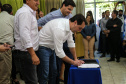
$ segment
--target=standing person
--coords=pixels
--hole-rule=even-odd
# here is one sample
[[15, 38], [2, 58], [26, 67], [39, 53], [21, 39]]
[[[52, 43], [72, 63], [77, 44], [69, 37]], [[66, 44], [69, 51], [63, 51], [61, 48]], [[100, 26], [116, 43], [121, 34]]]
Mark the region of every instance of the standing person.
[[110, 19], [110, 17], [109, 19], [110, 14], [109, 10], [106, 10], [105, 13], [105, 19], [104, 17], [101, 21], [101, 27], [102, 35], [101, 33], [102, 41], [102, 51], [103, 55], [102, 53], [101, 57], [105, 57], [105, 53], [107, 52], [107, 47], [108, 47], [107, 43], [108, 37], [108, 32], [106, 26], [107, 21]]
[[[14, 25], [13, 27], [14, 16], [10, 15], [12, 14], [12, 6], [9, 4], [4, 4], [2, 8], [2, 12], [0, 14], [0, 44], [2, 47], [5, 42], [7, 45], [13, 45], [14, 41], [13, 34]], [[10, 80], [12, 65], [12, 56], [11, 49], [7, 50], [3, 52], [0, 52], [0, 84], [10, 84]], [[5, 44], [4, 46], [6, 47]]]
[[[102, 30], [100, 31], [99, 40], [98, 49], [98, 53], [102, 53]], [[102, 17], [99, 21], [99, 24], [98, 24], [101, 29], [101, 21], [105, 16], [105, 12], [102, 12]]]
[[[87, 12], [87, 15], [90, 15], [91, 16], [91, 23], [94, 23], [94, 18], [93, 18], [93, 14], [92, 11], [89, 11]], [[96, 32], [94, 36], [95, 36], [95, 42], [97, 41], [97, 38], [96, 38]], [[95, 51], [95, 44], [93, 48], [93, 51]], [[94, 52], [93, 53], [94, 53]], [[94, 55], [94, 54], [93, 54]]]
[[[85, 63], [84, 62], [77, 59], [75, 49], [75, 44], [73, 40], [72, 33], [79, 31], [80, 31], [84, 28], [85, 24], [85, 19], [83, 15], [79, 14], [76, 15], [70, 19], [66, 19], [62, 18], [56, 19], [49, 21], [44, 27], [43, 25], [43, 29], [40, 30], [39, 35], [40, 40], [39, 41], [39, 46], [40, 44], [39, 51], [39, 57], [41, 62], [39, 66], [38, 67], [39, 71], [38, 72], [39, 84], [47, 84], [47, 80], [48, 82], [48, 84], [56, 84], [56, 78], [57, 72], [56, 61], [56, 57], [57, 56], [62, 59], [62, 60], [66, 62], [74, 65], [77, 66], [83, 63]], [[73, 60], [71, 59], [64, 53], [63, 48], [63, 44], [67, 39], [68, 45], [68, 46], [72, 54], [75, 59]], [[56, 55], [54, 54], [56, 53]], [[48, 79], [49, 77], [49, 81]]]
[[85, 27], [81, 32], [81, 33], [83, 37], [84, 49], [85, 53], [84, 57], [85, 59], [89, 59], [88, 53], [88, 49], [90, 54], [90, 59], [94, 59], [94, 54], [93, 56], [94, 52], [93, 54], [93, 48], [95, 40], [95, 36], [94, 36], [96, 32], [96, 28], [95, 24], [91, 22], [91, 17], [92, 16], [88, 15], [86, 17], [87, 24], [88, 23]]
[[118, 17], [117, 19], [118, 11], [114, 10], [112, 13], [112, 19], [109, 19], [107, 23], [106, 24], [106, 28], [109, 30], [107, 32], [109, 33], [108, 36], [109, 41], [110, 45], [109, 44], [110, 48], [110, 53], [111, 57], [108, 61], [108, 62], [113, 61], [115, 61], [115, 54], [116, 56], [116, 60], [117, 58], [116, 62], [120, 62], [120, 40], [121, 42], [120, 38], [121, 40], [120, 36], [121, 30], [122, 22]]
[[[121, 20], [123, 24], [121, 28], [121, 36], [120, 34], [121, 40], [121, 44], [120, 48], [121, 50], [120, 54], [123, 58], [124, 54], [123, 45], [122, 45], [124, 37], [124, 29], [125, 31], [124, 23], [124, 19], [125, 15], [123, 15], [123, 10], [119, 10], [118, 15], [117, 17]], [[117, 6], [121, 3], [117, 2], [115, 8], [116, 11]], [[124, 5], [125, 8], [125, 2], [124, 1], [120, 4]], [[124, 9], [125, 10], [124, 12], [124, 14], [126, 10]]]
[[36, 17], [36, 10], [38, 9], [39, 1], [40, 0], [23, 0], [23, 4], [24, 3], [22, 7], [16, 12], [14, 22], [15, 29], [14, 30], [15, 46], [16, 52], [16, 56], [19, 56], [20, 60], [21, 68], [21, 73], [25, 82], [25, 84], [37, 84], [38, 82], [37, 78], [36, 65], [38, 65], [40, 62], [39, 58], [37, 57], [36, 53], [38, 49], [39, 43], [38, 29]]
[[[58, 18], [65, 18], [70, 19], [72, 16], [71, 11], [72, 13], [73, 8], [76, 7], [76, 6], [73, 0], [64, 0], [64, 2], [62, 4], [61, 8], [52, 12], [51, 12], [45, 16], [39, 19], [38, 22], [39, 29], [43, 28], [41, 27], [44, 26], [48, 21]], [[68, 77], [69, 69], [71, 65], [72, 64], [69, 64], [65, 62], [64, 61], [65, 65], [64, 79], [64, 83], [67, 84]], [[65, 52], [65, 54], [71, 58], [72, 60], [73, 58], [73, 57], [67, 45], [68, 45], [67, 42], [68, 41], [66, 41], [63, 46], [63, 48]], [[61, 60], [57, 57], [57, 65], [58, 69], [57, 67], [58, 71], [57, 69], [58, 74], [57, 79], [57, 83], [55, 84], [59, 84], [59, 73], [61, 64]]]

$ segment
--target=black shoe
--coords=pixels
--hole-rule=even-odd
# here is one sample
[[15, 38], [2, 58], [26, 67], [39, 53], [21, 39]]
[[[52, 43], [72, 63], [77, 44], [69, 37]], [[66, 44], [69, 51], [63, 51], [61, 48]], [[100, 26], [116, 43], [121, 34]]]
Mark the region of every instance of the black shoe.
[[120, 62], [119, 58], [118, 60], [117, 58], [116, 62]]
[[100, 57], [101, 58], [106, 56], [104, 55], [103, 53]]
[[115, 61], [115, 59], [110, 59], [106, 61], [109, 61], [107, 62]]

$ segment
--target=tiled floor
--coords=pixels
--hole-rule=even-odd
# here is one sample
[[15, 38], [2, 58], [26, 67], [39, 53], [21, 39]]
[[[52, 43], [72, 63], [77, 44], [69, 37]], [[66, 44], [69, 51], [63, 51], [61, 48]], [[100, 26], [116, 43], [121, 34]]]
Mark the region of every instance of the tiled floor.
[[[102, 54], [97, 54], [97, 51], [95, 51], [95, 58], [98, 59], [101, 67], [102, 81], [103, 84], [126, 84], [126, 58], [121, 58], [119, 63], [118, 63], [115, 61], [111, 62], [107, 62], [107, 61], [110, 57], [110, 55], [106, 55], [106, 57], [100, 58], [100, 55]], [[23, 81], [19, 79], [20, 80], [20, 84], [25, 84], [24, 81]], [[59, 84], [63, 84], [65, 83], [61, 83]]]
[[119, 63], [118, 63], [115, 61], [111, 62], [107, 62], [108, 59], [110, 59], [110, 55], [106, 55], [106, 57], [100, 58], [98, 57], [102, 54], [96, 54], [98, 52], [95, 52], [95, 57], [96, 56], [95, 58], [100, 60], [99, 61], [101, 67], [102, 81], [103, 84], [126, 84], [126, 58], [121, 58]]

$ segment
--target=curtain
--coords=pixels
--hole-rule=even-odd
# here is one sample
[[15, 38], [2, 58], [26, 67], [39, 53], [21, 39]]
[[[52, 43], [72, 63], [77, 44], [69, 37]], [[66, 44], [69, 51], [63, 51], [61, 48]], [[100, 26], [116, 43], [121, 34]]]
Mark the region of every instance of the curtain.
[[77, 0], [76, 5], [76, 13], [80, 13], [84, 15], [85, 15], [85, 9], [84, 0]]
[[[14, 16], [16, 12], [21, 6], [22, 8], [23, 2], [23, 0], [0, 0], [3, 6], [5, 4], [10, 4], [11, 5], [13, 10], [13, 11]], [[45, 0], [39, 0], [40, 4], [39, 6], [40, 10], [42, 10], [44, 13], [45, 15], [45, 9], [46, 11], [45, 6]]]
[[46, 14], [48, 14], [52, 8], [56, 8], [59, 9], [60, 8], [62, 4], [62, 0], [47, 0], [45, 1], [46, 7]]
[[39, 8], [44, 14], [45, 15], [46, 15], [46, 11], [45, 0], [39, 0], [40, 3]]
[[[84, 56], [84, 50], [83, 37], [81, 34], [81, 33], [78, 32], [76, 33], [77, 37], [75, 39], [76, 51], [77, 57], [81, 57]], [[85, 15], [85, 11], [84, 0], [77, 0], [76, 3], [76, 14], [80, 13], [84, 15]]]

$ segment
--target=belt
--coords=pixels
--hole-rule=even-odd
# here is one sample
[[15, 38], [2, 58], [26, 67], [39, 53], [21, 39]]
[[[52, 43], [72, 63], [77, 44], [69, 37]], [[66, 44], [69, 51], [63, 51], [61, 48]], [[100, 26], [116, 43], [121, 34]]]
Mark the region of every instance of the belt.
[[28, 51], [26, 51], [14, 50], [15, 53], [28, 53]]

